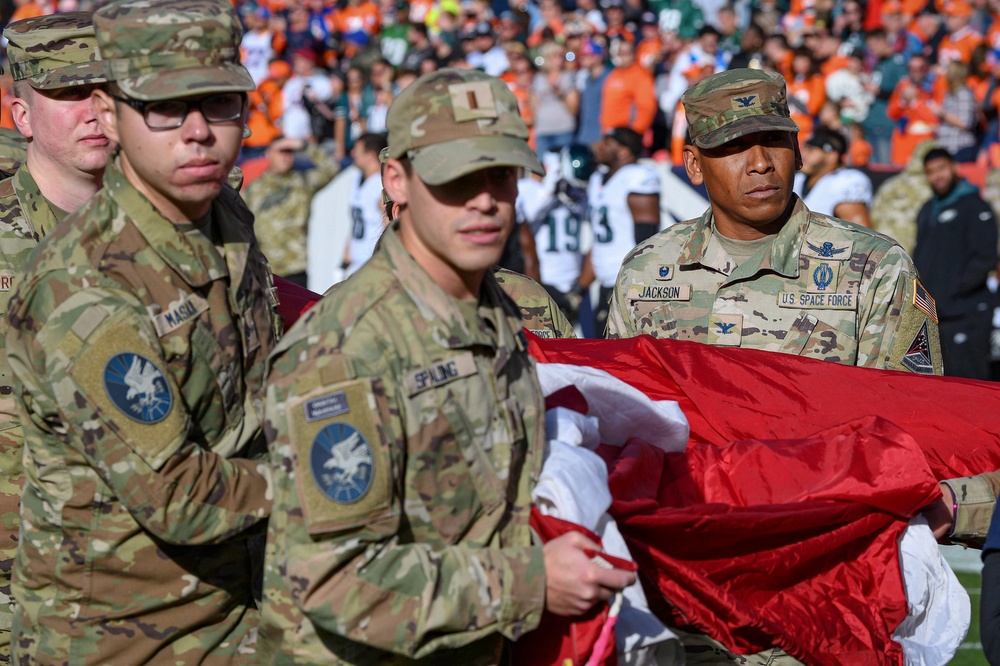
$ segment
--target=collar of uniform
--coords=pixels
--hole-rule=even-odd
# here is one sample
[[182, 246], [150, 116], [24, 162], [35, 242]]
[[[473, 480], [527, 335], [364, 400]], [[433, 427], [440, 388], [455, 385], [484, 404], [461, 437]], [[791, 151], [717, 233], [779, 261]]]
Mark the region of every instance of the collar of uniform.
[[41, 193], [39, 187], [29, 171], [27, 163], [22, 165], [14, 172], [13, 181], [14, 191], [21, 206], [22, 216], [28, 223], [32, 231], [41, 238], [50, 233], [55, 227], [58, 221], [48, 202]]
[[[773, 242], [770, 254], [756, 270], [763, 268], [769, 268], [786, 277], [796, 277], [799, 271], [799, 254], [809, 220], [809, 212], [801, 199], [797, 195], [793, 195], [794, 199], [792, 214]], [[698, 264], [706, 266], [728, 275], [734, 270], [735, 266], [730, 256], [717, 241], [712, 242], [714, 231], [714, 218], [710, 207], [696, 222], [692, 235], [684, 245], [678, 257], [678, 264], [683, 266]]]
[[[227, 267], [222, 257], [208, 237], [201, 234], [184, 234], [175, 224], [163, 217], [148, 199], [128, 182], [120, 167], [120, 157], [116, 157], [106, 168], [103, 186], [147, 241], [152, 250], [192, 286], [202, 286], [226, 275]], [[214, 203], [212, 217], [217, 216]], [[201, 247], [201, 238], [205, 247]]]
[[[445, 293], [415, 261], [398, 239], [398, 221], [388, 226], [381, 237], [380, 244], [399, 283], [416, 305], [430, 326], [438, 331], [434, 337], [441, 346], [447, 348], [464, 348], [474, 345], [483, 345], [492, 348], [498, 345], [502, 347], [512, 344], [509, 326], [499, 326], [495, 340], [484, 327], [483, 321], [469, 322], [449, 295]], [[480, 296], [485, 295], [486, 303], [497, 311], [497, 321], [503, 320], [506, 314], [499, 305], [499, 287], [488, 270]]]

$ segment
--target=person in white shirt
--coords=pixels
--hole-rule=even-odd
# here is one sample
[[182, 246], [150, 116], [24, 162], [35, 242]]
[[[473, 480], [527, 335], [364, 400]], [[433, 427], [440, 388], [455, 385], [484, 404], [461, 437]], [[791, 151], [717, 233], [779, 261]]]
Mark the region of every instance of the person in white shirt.
[[[609, 303], [622, 262], [627, 253], [659, 230], [661, 185], [658, 173], [650, 166], [636, 163], [642, 151], [642, 137], [631, 128], [620, 127], [612, 129], [592, 146], [595, 161], [607, 169], [593, 173], [588, 186], [589, 221], [594, 233], [594, 245], [590, 255], [594, 274], [600, 285], [599, 301], [595, 311], [595, 334], [602, 337], [606, 326]], [[580, 282], [588, 280], [585, 275]]]
[[848, 146], [846, 140], [838, 131], [819, 127], [802, 147], [802, 170], [795, 175], [794, 192], [800, 196], [810, 211], [835, 217], [867, 227], [871, 227], [869, 212], [873, 196], [872, 182], [868, 176], [859, 170], [841, 166]]
[[344, 258], [345, 275], [350, 276], [371, 258], [387, 221], [383, 209], [380, 152], [387, 146], [385, 134], [366, 133], [360, 136], [351, 149], [351, 157], [361, 172], [360, 184], [353, 192], [350, 198], [351, 221], [352, 227]]
[[332, 89], [328, 76], [316, 68], [316, 53], [310, 49], [303, 48], [296, 51], [292, 57], [293, 76], [283, 86], [283, 100], [282, 133], [289, 138], [307, 140], [313, 136], [311, 118], [304, 101], [306, 96], [315, 101], [324, 101], [331, 97]]

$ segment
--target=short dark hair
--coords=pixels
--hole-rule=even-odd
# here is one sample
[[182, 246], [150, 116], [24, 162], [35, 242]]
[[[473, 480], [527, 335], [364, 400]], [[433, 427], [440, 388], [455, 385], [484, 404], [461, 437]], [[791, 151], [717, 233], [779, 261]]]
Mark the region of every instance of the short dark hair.
[[805, 144], [819, 148], [825, 152], [829, 152], [833, 151], [842, 156], [846, 153], [848, 148], [846, 139], [839, 131], [819, 126], [807, 140]]
[[635, 131], [628, 127], [617, 127], [608, 131], [606, 135], [631, 151], [634, 157], [639, 157], [643, 151], [643, 145], [642, 136]]
[[365, 152], [373, 153], [377, 155], [387, 146], [387, 136], [383, 133], [370, 133], [363, 133], [355, 142], [362, 144]]
[[930, 161], [943, 158], [953, 163], [955, 162], [954, 157], [950, 151], [942, 147], [936, 147], [928, 151], [923, 158], [923, 165], [926, 166]]

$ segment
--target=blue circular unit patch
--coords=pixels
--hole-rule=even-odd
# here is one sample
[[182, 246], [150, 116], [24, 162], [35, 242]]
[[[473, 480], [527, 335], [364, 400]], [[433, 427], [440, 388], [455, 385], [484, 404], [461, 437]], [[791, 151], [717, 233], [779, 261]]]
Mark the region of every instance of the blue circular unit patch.
[[312, 443], [310, 453], [310, 468], [315, 483], [326, 497], [339, 504], [349, 504], [357, 502], [365, 496], [372, 486], [374, 468], [373, 453], [369, 443], [362, 433], [349, 424], [337, 422], [326, 426], [317, 434]]
[[107, 363], [104, 370], [104, 385], [108, 396], [113, 404], [128, 417], [143, 424], [154, 424], [163, 420], [171, 409], [173, 397], [168, 383], [163, 373], [152, 361], [138, 354], [127, 352], [115, 355]]

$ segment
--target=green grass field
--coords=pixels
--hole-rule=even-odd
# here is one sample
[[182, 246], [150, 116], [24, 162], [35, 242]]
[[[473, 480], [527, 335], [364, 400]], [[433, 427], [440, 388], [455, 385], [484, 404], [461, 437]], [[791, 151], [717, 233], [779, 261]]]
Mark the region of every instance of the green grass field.
[[980, 592], [982, 578], [980, 574], [964, 572], [956, 572], [957, 576], [969, 594], [972, 607], [972, 618], [970, 628], [964, 643], [950, 663], [954, 666], [988, 666], [987, 662], [981, 648], [979, 626], [979, 614]]

